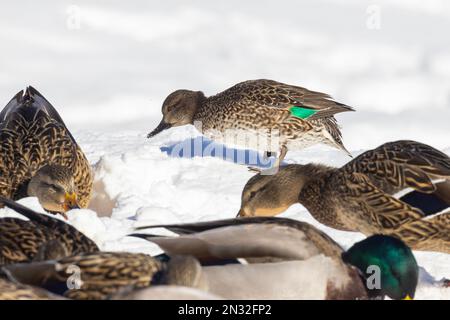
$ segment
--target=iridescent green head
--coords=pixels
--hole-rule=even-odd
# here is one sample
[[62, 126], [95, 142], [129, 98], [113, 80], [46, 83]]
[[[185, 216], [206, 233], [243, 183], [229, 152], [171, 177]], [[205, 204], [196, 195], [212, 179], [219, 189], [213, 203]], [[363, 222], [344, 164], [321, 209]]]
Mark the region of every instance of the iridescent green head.
[[418, 266], [413, 254], [409, 247], [404, 244], [401, 240], [393, 237], [382, 235], [374, 235], [362, 241], [355, 244], [346, 252], [342, 254], [343, 261], [358, 268], [364, 276], [366, 281], [365, 285], [370, 297], [381, 297], [386, 295], [393, 299], [413, 299], [418, 281]]

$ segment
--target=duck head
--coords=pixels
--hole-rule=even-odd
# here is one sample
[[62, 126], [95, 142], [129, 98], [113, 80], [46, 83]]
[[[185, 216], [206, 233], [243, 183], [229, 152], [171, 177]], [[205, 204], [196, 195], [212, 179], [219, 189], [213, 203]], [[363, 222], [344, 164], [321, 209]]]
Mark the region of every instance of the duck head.
[[299, 165], [295, 164], [282, 167], [275, 175], [263, 175], [259, 173], [251, 178], [244, 187], [241, 198], [241, 207], [237, 216], [238, 217], [263, 216], [274, 216], [281, 213], [287, 209], [292, 205], [298, 202], [298, 197], [304, 186], [308, 182], [312, 179], [318, 177], [323, 173], [330, 169], [324, 166], [311, 164], [305, 165]]
[[153, 131], [149, 133], [147, 137], [150, 138], [165, 130], [170, 128], [189, 124], [193, 124], [194, 116], [203, 99], [205, 98], [204, 94], [200, 92], [185, 90], [177, 90], [169, 95], [165, 100], [162, 107], [163, 118], [158, 126]]
[[80, 208], [77, 199], [77, 194], [72, 172], [66, 167], [58, 165], [46, 165], [38, 170], [29, 182], [27, 190], [28, 195], [37, 197], [40, 203], [45, 210], [56, 213], [60, 213], [64, 216], [65, 212], [72, 209]]
[[342, 261], [355, 267], [361, 272], [367, 290], [370, 297], [382, 297], [387, 296], [393, 299], [402, 299], [406, 300], [413, 299], [418, 281], [418, 265], [410, 248], [400, 240], [391, 236], [381, 235], [373, 235], [354, 245], [347, 251], [342, 254]]

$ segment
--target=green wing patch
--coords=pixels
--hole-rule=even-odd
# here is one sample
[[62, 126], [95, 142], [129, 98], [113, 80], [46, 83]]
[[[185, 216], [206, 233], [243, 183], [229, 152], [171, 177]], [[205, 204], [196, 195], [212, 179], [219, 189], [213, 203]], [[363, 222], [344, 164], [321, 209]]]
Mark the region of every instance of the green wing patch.
[[317, 113], [319, 111], [313, 109], [305, 108], [297, 106], [293, 106], [289, 109], [291, 113], [291, 115], [303, 119], [306, 119]]

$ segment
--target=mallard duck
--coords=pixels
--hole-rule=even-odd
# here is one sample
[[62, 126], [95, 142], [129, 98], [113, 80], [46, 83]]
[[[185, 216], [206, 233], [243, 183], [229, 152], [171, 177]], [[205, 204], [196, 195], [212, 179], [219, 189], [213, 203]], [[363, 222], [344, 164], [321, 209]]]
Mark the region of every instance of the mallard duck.
[[0, 278], [0, 300], [60, 300], [65, 298], [60, 297], [44, 290], [43, 289], [12, 282], [5, 279]]
[[0, 202], [20, 214], [29, 219], [28, 221], [17, 218], [0, 218], [0, 266], [13, 263], [59, 259], [60, 258], [85, 252], [94, 252], [99, 251], [98, 245], [74, 227], [63, 221], [34, 211], [13, 201], [0, 196]]
[[[195, 258], [174, 257], [168, 262], [143, 254], [120, 252], [98, 252], [96, 253], [87, 253], [63, 258], [59, 260], [6, 265], [3, 269], [9, 280], [42, 288], [58, 295], [71, 299], [83, 300], [90, 299], [108, 299], [121, 293], [124, 289], [128, 292], [145, 288], [159, 284], [190, 286], [195, 287], [195, 272], [190, 271], [196, 268]], [[181, 268], [182, 272], [177, 270]]]
[[269, 153], [280, 152], [274, 167], [279, 165], [289, 149], [295, 150], [300, 149], [319, 143], [323, 143], [347, 152], [342, 141], [342, 136], [334, 115], [341, 112], [354, 111], [350, 107], [332, 100], [329, 95], [300, 87], [269, 80], [261, 79], [242, 82], [214, 96], [206, 97], [201, 91], [178, 90], [170, 94], [165, 100], [162, 107], [163, 118], [161, 123], [148, 135], [149, 139], [167, 128], [192, 124], [207, 137], [213, 140], [226, 143], [231, 143]]
[[49, 212], [62, 213], [77, 207], [87, 207], [90, 200], [93, 180], [90, 165], [85, 156], [54, 107], [34, 88], [29, 87], [24, 91], [19, 91], [0, 113], [0, 181], [0, 195], [16, 200], [25, 196], [34, 196], [38, 198], [42, 206]]
[[[184, 224], [151, 226], [151, 228], [164, 228], [181, 235], [177, 237], [163, 237], [139, 233], [131, 234], [155, 243], [168, 255], [192, 255], [203, 264], [200, 270], [201, 288], [227, 299], [361, 299], [388, 296], [394, 299], [413, 298], [418, 280], [418, 266], [410, 249], [400, 239], [382, 235], [375, 235], [355, 244], [346, 252], [332, 239], [324, 233], [307, 223], [284, 218], [264, 217], [255, 217]], [[380, 285], [376, 288], [369, 286], [371, 272], [378, 267]], [[223, 261], [238, 258], [245, 259], [249, 264], [229, 264], [223, 265]], [[150, 226], [140, 226], [136, 230], [146, 229]]]
[[450, 157], [443, 153], [427, 145], [413, 141], [398, 141], [384, 144], [373, 150], [364, 153], [341, 168], [336, 168], [315, 164], [285, 166], [275, 175], [267, 175], [257, 174], [248, 181], [243, 190], [241, 207], [238, 216], [272, 216], [282, 212], [295, 203], [299, 202], [306, 207], [316, 220], [328, 226], [345, 231], [358, 231], [368, 235], [379, 233], [401, 235], [402, 239], [414, 249], [450, 252], [450, 238], [448, 218], [449, 213], [427, 220], [425, 216], [439, 213], [450, 207]]

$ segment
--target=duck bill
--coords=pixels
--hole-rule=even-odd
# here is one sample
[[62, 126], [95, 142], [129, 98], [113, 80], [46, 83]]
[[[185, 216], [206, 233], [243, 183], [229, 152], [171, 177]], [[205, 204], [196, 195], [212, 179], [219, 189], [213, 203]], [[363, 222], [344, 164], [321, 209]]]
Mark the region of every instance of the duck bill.
[[167, 123], [163, 120], [162, 120], [158, 126], [151, 132], [147, 135], [147, 138], [150, 138], [154, 136], [167, 129], [171, 128], [172, 125]]
[[76, 193], [72, 192], [73, 193], [66, 193], [65, 196], [65, 200], [63, 206], [63, 208], [65, 212], [73, 209], [80, 209], [80, 207], [77, 200], [77, 196]]

